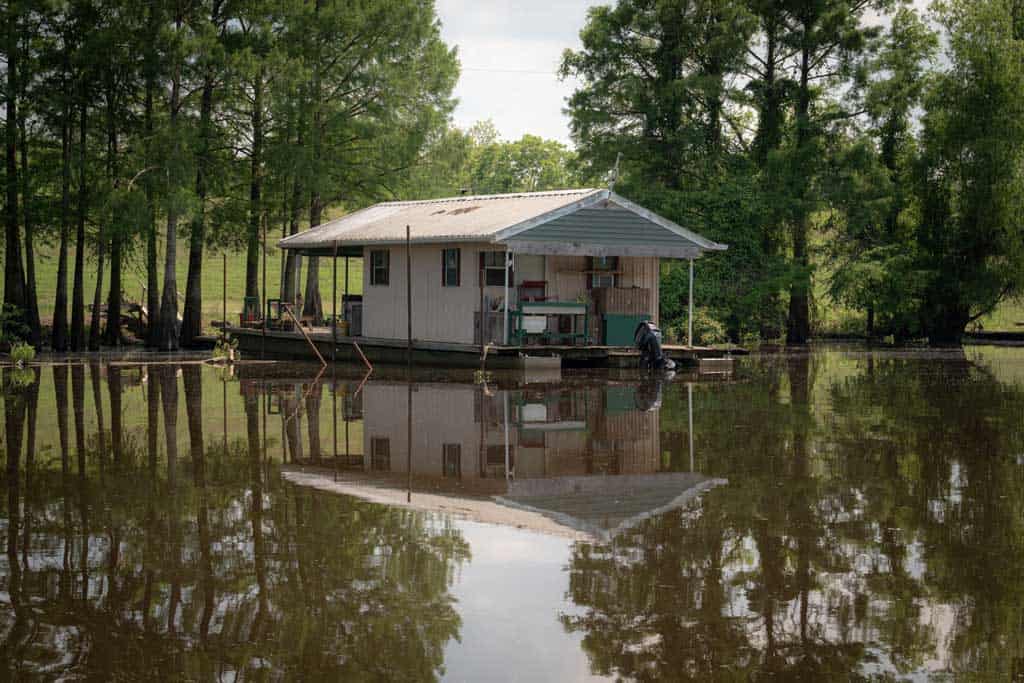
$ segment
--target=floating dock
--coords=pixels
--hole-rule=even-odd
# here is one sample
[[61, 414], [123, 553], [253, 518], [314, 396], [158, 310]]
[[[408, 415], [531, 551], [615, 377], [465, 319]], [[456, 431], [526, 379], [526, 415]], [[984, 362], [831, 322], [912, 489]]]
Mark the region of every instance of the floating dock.
[[[560, 358], [563, 367], [594, 367], [631, 368], [639, 366], [639, 351], [629, 347], [594, 345], [565, 345], [487, 346], [486, 350], [476, 345], [414, 340], [411, 347], [412, 363], [427, 366], [501, 369], [520, 368], [529, 363], [528, 358]], [[327, 362], [362, 363], [362, 354], [373, 364], [405, 364], [411, 351], [406, 341], [360, 337], [333, 336], [330, 327], [307, 329], [305, 336], [296, 331], [277, 331], [247, 328], [229, 327], [227, 332], [239, 341], [239, 349], [246, 359], [266, 358], [308, 360], [316, 358], [311, 342]], [[694, 366], [713, 358], [718, 367], [731, 362], [731, 356], [746, 355], [746, 350], [737, 349], [726, 351], [710, 347], [665, 345], [663, 351], [679, 365]]]

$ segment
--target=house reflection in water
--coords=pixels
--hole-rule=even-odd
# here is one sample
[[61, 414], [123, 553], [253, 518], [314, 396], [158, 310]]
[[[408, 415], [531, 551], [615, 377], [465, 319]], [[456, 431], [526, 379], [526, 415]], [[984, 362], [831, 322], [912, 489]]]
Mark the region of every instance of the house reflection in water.
[[[662, 453], [660, 435], [660, 401], [664, 385], [659, 379], [639, 382], [523, 385], [511, 388], [482, 384], [376, 381], [361, 385], [340, 382], [326, 402], [318, 385], [275, 385], [272, 390], [282, 415], [284, 460], [310, 473], [309, 465], [326, 469], [314, 471], [321, 482], [341, 482], [348, 486], [340, 491], [374, 498], [401, 491], [408, 503], [419, 494], [453, 496], [468, 500], [483, 501], [540, 514], [562, 526], [590, 535], [607, 536], [648, 516], [685, 504], [706, 487], [720, 483], [694, 472], [669, 472], [669, 453]], [[295, 475], [292, 481], [317, 485], [310, 477]], [[303, 447], [302, 432], [308, 432], [308, 445]]]

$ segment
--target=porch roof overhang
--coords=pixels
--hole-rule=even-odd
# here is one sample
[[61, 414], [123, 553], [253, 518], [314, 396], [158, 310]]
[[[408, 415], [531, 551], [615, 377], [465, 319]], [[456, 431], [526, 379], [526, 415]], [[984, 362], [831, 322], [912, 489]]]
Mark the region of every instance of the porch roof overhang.
[[571, 191], [466, 197], [420, 202], [395, 202], [376, 205], [279, 241], [279, 247], [314, 256], [361, 256], [364, 247], [405, 245], [407, 225], [413, 245], [465, 243], [489, 244], [518, 253], [547, 255], [649, 257], [695, 259], [707, 252], [724, 251], [727, 247], [686, 229], [608, 190], [577, 190]]

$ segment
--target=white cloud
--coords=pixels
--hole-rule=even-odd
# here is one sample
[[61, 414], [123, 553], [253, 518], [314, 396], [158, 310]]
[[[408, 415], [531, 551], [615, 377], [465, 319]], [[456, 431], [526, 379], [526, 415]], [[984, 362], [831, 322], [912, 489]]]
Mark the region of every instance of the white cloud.
[[563, 81], [556, 75], [563, 50], [580, 46], [578, 35], [586, 20], [587, 8], [600, 3], [596, 0], [522, 0], [515, 2], [459, 0], [437, 0], [437, 10], [442, 22], [442, 35], [449, 45], [458, 45], [463, 71], [455, 93], [460, 100], [455, 116], [455, 124], [466, 127], [477, 121], [491, 118], [504, 139], [516, 139], [527, 133], [568, 142], [568, 121], [563, 112], [565, 101], [576, 85], [572, 80]]
[[[569, 143], [568, 119], [563, 112], [567, 98], [579, 83], [573, 79], [560, 80], [557, 73], [563, 50], [580, 48], [579, 32], [585, 24], [588, 8], [600, 4], [611, 4], [609, 0], [436, 0], [436, 8], [442, 23], [442, 34], [448, 45], [458, 45], [463, 70], [454, 94], [460, 101], [454, 115], [456, 125], [467, 127], [480, 120], [492, 119], [503, 138], [517, 139], [527, 132]], [[930, 0], [913, 0], [913, 4], [922, 11], [930, 4]]]

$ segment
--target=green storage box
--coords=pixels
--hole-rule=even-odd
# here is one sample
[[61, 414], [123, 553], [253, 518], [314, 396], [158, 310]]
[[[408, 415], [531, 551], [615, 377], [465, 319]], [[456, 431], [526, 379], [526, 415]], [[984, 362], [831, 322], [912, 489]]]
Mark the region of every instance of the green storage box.
[[604, 345], [613, 346], [623, 346], [632, 347], [634, 343], [634, 332], [640, 323], [651, 318], [650, 314], [604, 314], [602, 336]]

